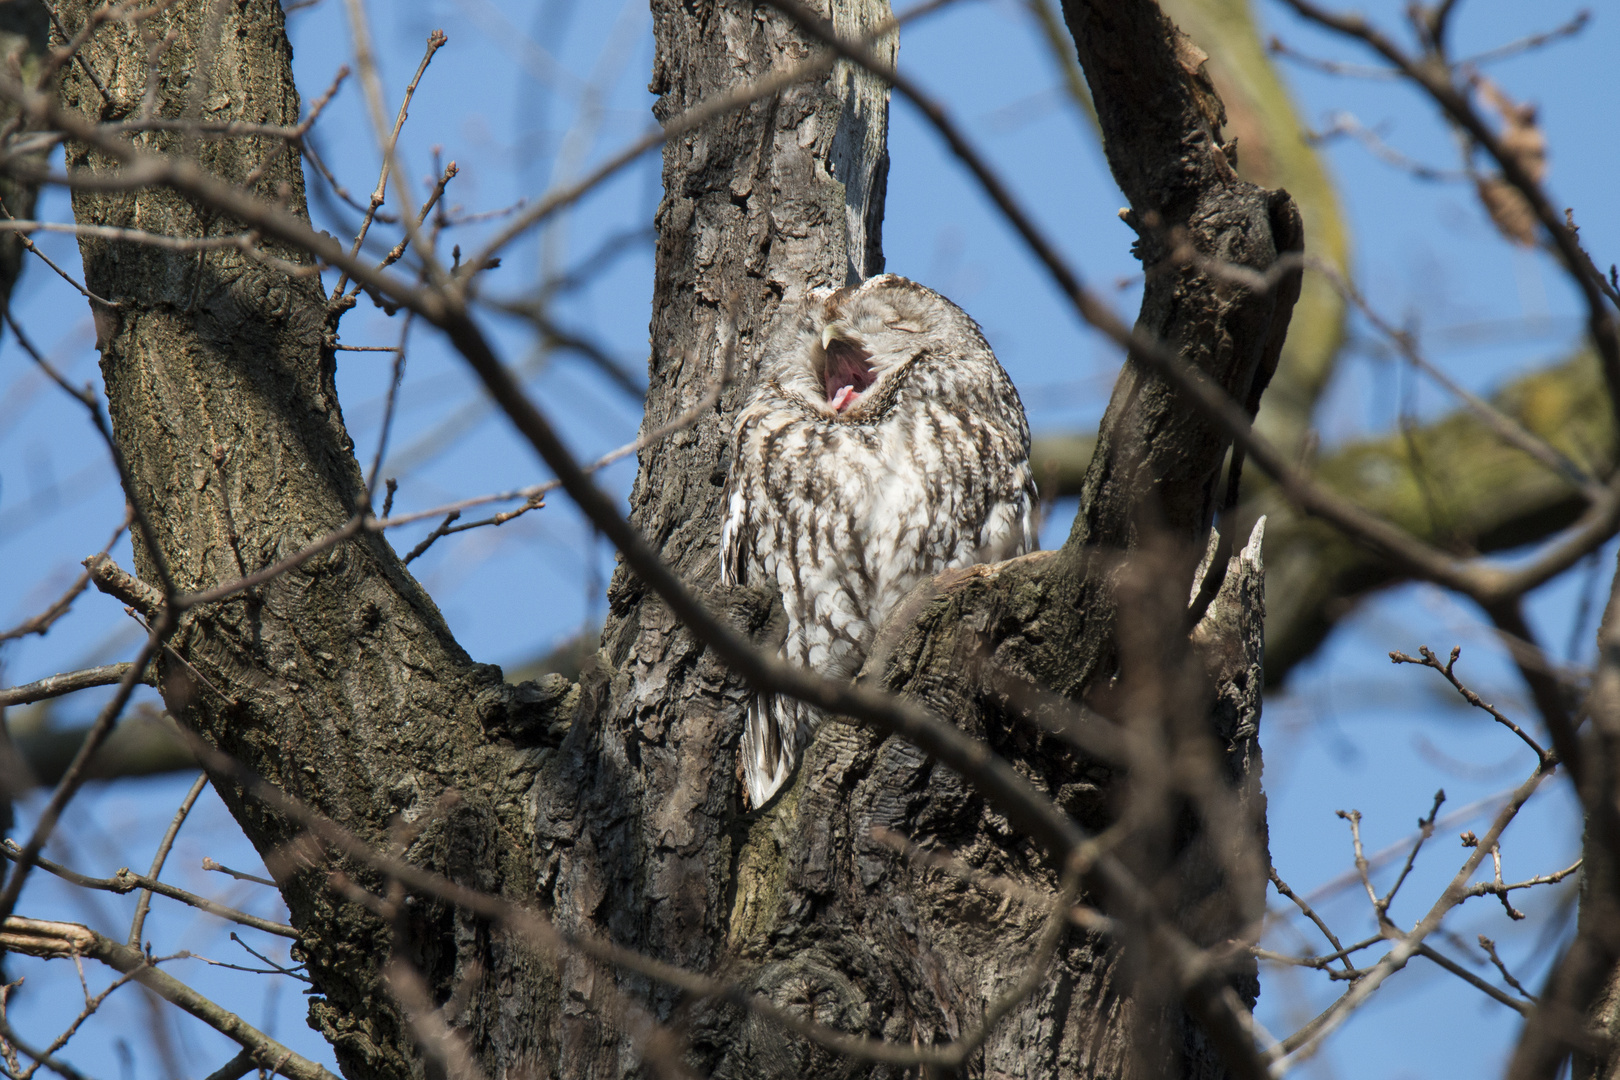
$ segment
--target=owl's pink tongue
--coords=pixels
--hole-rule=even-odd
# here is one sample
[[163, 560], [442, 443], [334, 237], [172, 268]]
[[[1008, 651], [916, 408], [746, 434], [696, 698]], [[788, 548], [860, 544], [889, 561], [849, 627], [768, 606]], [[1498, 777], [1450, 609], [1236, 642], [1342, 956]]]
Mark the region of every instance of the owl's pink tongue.
[[854, 343], [836, 338], [828, 344], [826, 351], [826, 364], [823, 373], [824, 389], [827, 399], [835, 411], [842, 412], [853, 404], [863, 392], [876, 380], [868, 364], [871, 355]]

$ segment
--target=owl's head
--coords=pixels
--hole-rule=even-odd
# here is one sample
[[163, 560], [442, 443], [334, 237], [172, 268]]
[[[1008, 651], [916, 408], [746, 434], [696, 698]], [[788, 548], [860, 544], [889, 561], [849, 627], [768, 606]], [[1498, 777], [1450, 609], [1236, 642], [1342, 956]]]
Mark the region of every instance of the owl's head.
[[933, 357], [955, 370], [986, 363], [995, 368], [995, 359], [973, 319], [942, 295], [897, 275], [883, 274], [813, 301], [780, 380], [830, 417], [852, 421], [870, 420], [892, 406], [900, 375], [920, 357]]

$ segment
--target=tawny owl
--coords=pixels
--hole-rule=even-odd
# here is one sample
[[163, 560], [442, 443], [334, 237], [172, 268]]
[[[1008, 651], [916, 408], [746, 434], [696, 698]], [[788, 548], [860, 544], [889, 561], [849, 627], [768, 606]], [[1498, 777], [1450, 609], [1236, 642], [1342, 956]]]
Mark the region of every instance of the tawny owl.
[[[765, 360], [734, 432], [721, 538], [721, 580], [730, 585], [777, 585], [789, 623], [782, 655], [831, 678], [848, 679], [859, 669], [885, 616], [917, 583], [946, 569], [1007, 558], [1034, 548], [1033, 488], [1026, 417], [1018, 395], [974, 321], [950, 300], [903, 277], [886, 274], [814, 299]], [[742, 771], [749, 804], [758, 808], [774, 795], [790, 775], [820, 716], [796, 700], [761, 694], [750, 705], [741, 744]]]

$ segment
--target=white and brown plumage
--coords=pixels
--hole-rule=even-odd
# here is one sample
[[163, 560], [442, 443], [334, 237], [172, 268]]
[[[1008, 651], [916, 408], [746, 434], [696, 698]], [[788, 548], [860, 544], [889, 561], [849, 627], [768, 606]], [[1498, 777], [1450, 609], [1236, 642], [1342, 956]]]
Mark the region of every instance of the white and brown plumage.
[[[850, 678], [858, 670], [883, 619], [912, 587], [942, 570], [1019, 555], [1035, 547], [1028, 429], [1020, 399], [972, 318], [943, 296], [897, 275], [882, 275], [814, 301], [766, 361], [734, 432], [721, 538], [721, 580], [730, 585], [775, 585], [781, 590], [788, 626], [783, 656], [832, 678]], [[750, 705], [740, 750], [748, 802], [757, 808], [774, 795], [790, 775], [819, 718], [813, 710], [791, 699], [762, 694]]]

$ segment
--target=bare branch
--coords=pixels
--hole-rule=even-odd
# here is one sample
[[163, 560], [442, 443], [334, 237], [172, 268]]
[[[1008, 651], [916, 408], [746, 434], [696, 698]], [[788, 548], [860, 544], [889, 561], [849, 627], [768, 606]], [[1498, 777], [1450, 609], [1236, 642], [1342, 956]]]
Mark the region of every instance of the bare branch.
[[[229, 935], [231, 940], [261, 962], [271, 971], [308, 983], [313, 982], [310, 977], [299, 972], [295, 969], [286, 967], [277, 963], [249, 945], [238, 935], [233, 930]], [[220, 964], [220, 962], [210, 960], [209, 963]]]
[[1414, 664], [1431, 668], [1441, 673], [1469, 704], [1486, 712], [1516, 735], [1530, 747], [1540, 760], [1547, 762], [1556, 761], [1538, 742], [1498, 709], [1484, 700], [1476, 693], [1461, 683], [1454, 673], [1453, 668], [1461, 652], [1460, 646], [1454, 647], [1447, 662], [1442, 665], [1428, 646], [1419, 646], [1420, 660], [1395, 650], [1388, 654], [1394, 664]]
[[[207, 773], [199, 774], [178, 808], [158, 848], [147, 877], [155, 881], [160, 874], [180, 829], [208, 782]], [[137, 949], [141, 947], [141, 936], [152, 893], [151, 889], [143, 889], [138, 898], [127, 943]]]
[[[354, 41], [355, 59], [374, 131], [383, 161], [377, 185], [371, 196], [372, 214], [383, 203], [389, 178], [393, 177], [400, 206], [400, 218], [408, 240], [415, 246], [422, 262], [423, 276], [430, 284], [441, 285], [446, 276], [434, 256], [432, 245], [420, 235], [419, 222], [413, 223], [409, 185], [398, 165], [398, 141], [417, 87], [436, 53], [448, 40], [442, 30], [435, 30], [428, 35], [425, 51], [415, 74], [405, 90], [391, 132], [386, 121], [381, 83], [377, 72], [366, 15], [361, 0], [347, 0], [351, 34]], [[352, 253], [357, 255], [372, 218], [368, 215], [356, 239]], [[336, 293], [341, 294], [342, 280]]]
[[1280, 876], [1273, 866], [1269, 870], [1270, 879], [1279, 894], [1293, 902], [1299, 909], [1320, 931], [1336, 951], [1334, 958], [1340, 959], [1348, 972], [1353, 966], [1349, 960], [1345, 948], [1325, 922], [1305, 899], [1296, 895]]
[[1310, 134], [1309, 139], [1313, 145], [1320, 145], [1342, 135], [1347, 135], [1359, 142], [1374, 156], [1420, 180], [1444, 183], [1464, 182], [1474, 179], [1468, 171], [1441, 169], [1424, 164], [1396, 150], [1346, 112], [1333, 113], [1328, 128]]
[[1588, 9], [1581, 9], [1567, 22], [1550, 30], [1530, 35], [1494, 48], [1477, 53], [1457, 61], [1456, 66], [1463, 68], [1476, 68], [1482, 65], [1536, 50], [1563, 38], [1576, 36], [1583, 31], [1590, 22], [1592, 12]]
[[1290, 45], [1277, 36], [1272, 36], [1267, 43], [1268, 51], [1274, 55], [1281, 56], [1303, 66], [1326, 74], [1375, 80], [1393, 80], [1401, 77], [1399, 72], [1391, 68], [1346, 63], [1314, 57]]
[[[1361, 813], [1357, 810], [1338, 810], [1335, 815], [1349, 823], [1353, 844], [1355, 865], [1365, 891], [1375, 910], [1378, 908], [1378, 897], [1371, 882], [1369, 872], [1369, 864], [1364, 854], [1360, 831]], [[1387, 921], [1380, 917], [1380, 922]]]
[[40, 957], [89, 956], [126, 975], [238, 1043], [253, 1054], [258, 1067], [294, 1080], [338, 1080], [330, 1072], [296, 1053], [166, 973], [139, 949], [131, 948], [77, 924], [8, 917], [0, 925], [0, 942], [7, 950]]
[[[458, 509], [453, 509], [446, 513], [443, 521], [433, 530], [429, 533], [403, 557], [402, 562], [407, 566], [421, 556], [439, 539], [449, 534], [454, 523], [459, 520], [462, 512]], [[537, 505], [543, 505], [543, 500]], [[497, 518], [505, 515], [496, 515]]]
[[[428, 199], [422, 204], [416, 219], [416, 226], [419, 231], [428, 215], [441, 200], [448, 184], [460, 171], [456, 161], [451, 161], [443, 170], [430, 193]], [[406, 253], [410, 240], [410, 235], [406, 235], [392, 248], [379, 265], [379, 269], [384, 269], [395, 264]]]
[[[89, 586], [91, 578], [89, 571], [85, 569], [65, 592], [43, 612], [6, 631], [0, 632], [0, 643], [34, 634], [43, 636], [61, 618], [69, 611], [76, 600]], [[127, 510], [125, 517], [99, 554], [105, 557], [130, 524], [130, 515]]]
[[1283, 1053], [1272, 1051], [1271, 1075], [1280, 1077], [1295, 1064], [1312, 1054], [1317, 1046], [1343, 1023], [1391, 975], [1402, 968], [1418, 951], [1426, 937], [1436, 929], [1449, 911], [1467, 898], [1469, 881], [1489, 847], [1495, 844], [1529, 798], [1552, 771], [1548, 764], [1539, 761], [1536, 770], [1518, 788], [1508, 802], [1497, 814], [1485, 836], [1423, 918], [1408, 932], [1396, 938], [1393, 948], [1362, 978], [1353, 984], [1342, 998], [1316, 1021], [1309, 1035]]
[[202, 868], [207, 871], [223, 873], [237, 880], [247, 881], [274, 888], [279, 887], [273, 880], [252, 874], [235, 870], [219, 863], [206, 856], [202, 861]]
[[[1431, 810], [1426, 818], [1420, 818], [1418, 822], [1419, 830], [1401, 870], [1392, 886], [1383, 897], [1375, 900], [1374, 904], [1380, 924], [1387, 921], [1387, 912], [1396, 894], [1408, 876], [1423, 845], [1433, 834], [1438, 811], [1445, 799], [1445, 793], [1442, 788], [1436, 792]], [[1365, 864], [1365, 859], [1359, 859], [1360, 863]]]
[[[132, 671], [133, 664], [123, 662], [58, 674], [24, 685], [0, 689], [0, 708], [46, 700], [95, 687], [118, 684]], [[141, 673], [138, 681], [149, 686], [156, 686], [155, 672], [149, 670]]]
[[1523, 997], [1532, 1004], [1536, 1003], [1538, 999], [1527, 991], [1524, 987], [1511, 973], [1498, 954], [1495, 942], [1481, 933], [1477, 938], [1481, 947], [1507, 983]]
[[[1583, 863], [1581, 859], [1564, 869], [1518, 882], [1506, 883], [1501, 880], [1499, 865], [1495, 881], [1476, 883], [1467, 890], [1464, 899], [1478, 896], [1495, 895], [1501, 898], [1506, 906], [1508, 893], [1512, 891], [1530, 888], [1541, 885], [1557, 883], [1579, 871]], [[1508, 911], [1521, 920], [1524, 916], [1509, 907]]]
[[1420, 945], [1417, 952], [1452, 974], [1478, 989], [1493, 999], [1523, 1015], [1528, 1016], [1531, 1010], [1531, 1006], [1513, 998], [1428, 945]]
[[434, 1005], [430, 991], [422, 977], [407, 961], [397, 955], [390, 959], [383, 972], [384, 981], [389, 991], [403, 1007], [418, 1044], [426, 1054], [435, 1060], [450, 1080], [484, 1080], [484, 1075], [466, 1044], [465, 1038], [450, 1027]]
[[[75, 886], [122, 895], [138, 889], [143, 889], [178, 901], [220, 918], [282, 937], [297, 939], [299, 934], [293, 927], [249, 914], [145, 876], [135, 874], [124, 868], [115, 876], [108, 878], [95, 878], [84, 875], [44, 858], [37, 858], [36, 863], [41, 869]], [[13, 841], [0, 841], [0, 857], [16, 861], [22, 852]]]
[[378, 443], [371, 466], [366, 475], [365, 487], [368, 504], [375, 497], [376, 485], [384, 459], [393, 425], [398, 394], [404, 377], [406, 357], [406, 347], [417, 314], [409, 311], [402, 323], [398, 343], [393, 350], [392, 372], [386, 397]]
[[[1603, 276], [1580, 245], [1575, 228], [1556, 212], [1539, 182], [1529, 173], [1519, 155], [1512, 153], [1474, 107], [1467, 94], [1453, 84], [1451, 68], [1409, 56], [1359, 14], [1336, 15], [1310, 0], [1283, 0], [1295, 12], [1310, 21], [1358, 41], [1375, 51], [1427, 94], [1496, 164], [1505, 180], [1523, 196], [1586, 302], [1588, 331], [1602, 362], [1616, 409], [1620, 409], [1620, 328], [1605, 293]], [[1438, 33], [1431, 38], [1436, 54], [1443, 39]]]
[[175, 621], [166, 614], [153, 629], [133, 664], [118, 685], [117, 692], [101, 711], [87, 733], [84, 741], [44, 808], [26, 844], [17, 853], [6, 852], [15, 864], [0, 893], [0, 922], [10, 916], [14, 910], [27, 875], [34, 865], [66, 806], [86, 779], [88, 766], [95, 753], [111, 732], [139, 681], [139, 677], [175, 628]]

